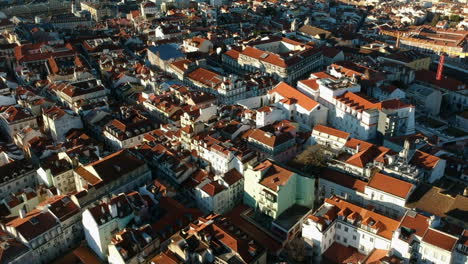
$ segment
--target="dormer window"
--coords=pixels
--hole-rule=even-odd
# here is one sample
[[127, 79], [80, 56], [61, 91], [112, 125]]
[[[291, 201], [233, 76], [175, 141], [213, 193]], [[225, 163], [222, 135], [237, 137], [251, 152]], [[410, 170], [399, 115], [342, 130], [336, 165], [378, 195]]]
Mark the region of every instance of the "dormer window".
[[33, 217], [29, 219], [29, 222], [34, 225], [37, 225], [39, 222], [37, 218], [35, 217]]

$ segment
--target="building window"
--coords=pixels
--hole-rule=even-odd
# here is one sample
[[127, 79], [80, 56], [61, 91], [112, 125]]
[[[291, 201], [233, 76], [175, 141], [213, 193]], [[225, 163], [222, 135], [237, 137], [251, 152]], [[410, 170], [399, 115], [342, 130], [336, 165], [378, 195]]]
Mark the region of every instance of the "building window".
[[341, 224], [339, 222], [337, 225], [338, 230], [339, 229], [341, 229]]
[[347, 238], [344, 237], [343, 240], [344, 243], [347, 243]]
[[340, 241], [340, 236], [338, 235], [336, 235], [336, 240], [339, 241]]
[[348, 227], [345, 227], [344, 230], [346, 232], [348, 232]]
[[373, 237], [370, 237], [370, 242], [373, 242], [374, 241]]
[[357, 239], [356, 235], [353, 235], [353, 240], [356, 240]]

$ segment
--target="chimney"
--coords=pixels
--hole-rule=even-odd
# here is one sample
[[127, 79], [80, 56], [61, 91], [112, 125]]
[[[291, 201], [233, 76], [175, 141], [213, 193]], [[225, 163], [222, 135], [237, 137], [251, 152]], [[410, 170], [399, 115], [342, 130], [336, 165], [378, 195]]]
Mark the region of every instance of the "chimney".
[[429, 220], [430, 226], [430, 227], [435, 228], [439, 226], [440, 226], [440, 217], [438, 216], [432, 215]]
[[20, 210], [19, 208], [19, 217], [23, 219], [23, 217], [24, 219], [26, 215], [26, 211], [24, 207], [23, 206]]
[[445, 62], [445, 54], [441, 54], [440, 57], [436, 78], [436, 80], [440, 81], [441, 79], [442, 81], [442, 76], [444, 64]]
[[396, 46], [396, 48], [400, 48], [400, 43], [401, 33], [399, 33], [397, 37]]

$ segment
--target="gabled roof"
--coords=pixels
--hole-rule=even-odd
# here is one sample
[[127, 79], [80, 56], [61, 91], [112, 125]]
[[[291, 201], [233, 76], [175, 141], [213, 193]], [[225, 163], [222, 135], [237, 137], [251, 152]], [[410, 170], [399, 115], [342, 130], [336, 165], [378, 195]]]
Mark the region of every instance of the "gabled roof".
[[344, 139], [348, 139], [350, 135], [351, 134], [337, 129], [336, 129], [322, 125], [319, 124], [315, 126], [313, 130], [316, 131], [340, 138]]
[[[333, 206], [328, 212], [331, 212], [329, 219], [333, 222], [338, 215], [343, 215], [345, 218], [349, 216], [358, 217], [362, 220], [361, 225], [368, 225], [377, 230], [377, 235], [391, 240], [393, 232], [398, 228], [400, 222], [396, 220], [390, 218], [386, 216], [364, 208], [355, 204], [349, 202], [336, 196], [329, 199], [325, 198], [325, 203]], [[316, 215], [317, 217], [322, 218], [328, 213], [326, 212], [324, 216]]]
[[216, 181], [213, 181], [203, 186], [201, 189], [210, 196], [213, 197], [224, 190], [228, 189], [227, 188]]
[[289, 180], [295, 173], [277, 164], [276, 164], [269, 160], [267, 160], [257, 165], [253, 170], [262, 172], [262, 178], [259, 183], [264, 186], [276, 192], [279, 190], [279, 187], [285, 185]]
[[447, 234], [435, 229], [429, 228], [422, 238], [422, 241], [437, 247], [451, 252], [454, 248], [458, 239], [451, 236]]
[[246, 132], [248, 133], [248, 137], [255, 140], [256, 141], [266, 145], [273, 148], [278, 146], [295, 138], [289, 133], [281, 133], [277, 134], [277, 135], [270, 132], [267, 132], [261, 129], [253, 129], [253, 130]]
[[350, 175], [346, 174], [330, 168], [325, 168], [321, 170], [320, 174], [320, 178], [334, 183], [350, 189], [355, 190], [361, 193], [364, 193], [367, 183], [361, 180], [355, 178]]
[[399, 197], [404, 199], [407, 198], [414, 186], [414, 185], [405, 181], [386, 175], [379, 172], [374, 174], [374, 175], [371, 179], [368, 184], [369, 187], [391, 194]]
[[443, 76], [443, 80], [437, 80], [436, 76], [436, 72], [431, 71], [427, 70], [420, 70], [416, 72], [415, 76], [415, 80], [420, 82], [429, 84], [434, 86], [440, 88], [452, 91], [457, 91], [467, 89], [466, 84], [456, 79], [447, 76]]
[[62, 222], [77, 214], [79, 214], [81, 211], [80, 207], [71, 200], [69, 196], [59, 195], [60, 196], [55, 196], [46, 200], [39, 204], [40, 208], [42, 206], [47, 206], [51, 213], [52, 213]]
[[44, 212], [40, 210], [36, 209], [28, 213], [24, 218], [18, 217], [5, 225], [9, 226], [14, 227], [18, 232], [22, 236], [28, 241], [29, 241], [39, 236], [53, 228], [59, 225], [59, 224], [55, 217], [48, 211]]
[[204, 68], [197, 68], [197, 69], [191, 72], [187, 75], [188, 78], [198, 82], [204, 85], [205, 86], [217, 89], [220, 84], [221, 84], [223, 80], [222, 76], [214, 72]]
[[441, 159], [440, 158], [430, 154], [423, 152], [419, 150], [416, 150], [410, 162], [412, 164], [418, 167], [428, 170], [432, 170], [438, 163]]
[[286, 83], [284, 82], [280, 82], [280, 83], [276, 85], [273, 89], [269, 91], [269, 94], [277, 93], [281, 96], [286, 99], [289, 99], [291, 103], [296, 103], [303, 108], [308, 111], [312, 111], [315, 107], [319, 105], [319, 103], [312, 99], [307, 96], [298, 90], [292, 87]]
[[426, 232], [429, 227], [429, 222], [430, 218], [421, 214], [413, 212], [408, 212], [404, 217], [401, 222], [400, 227], [406, 228], [409, 229], [414, 230], [414, 234], [422, 238], [423, 236]]
[[232, 185], [239, 181], [243, 178], [243, 175], [235, 168], [232, 169], [225, 173], [223, 178], [225, 182], [229, 185]]
[[309, 25], [305, 25], [300, 28], [299, 27], [299, 31], [308, 35], [313, 36], [319, 35], [321, 39], [323, 39], [327, 38], [332, 34], [331, 32], [314, 26]]
[[315, 91], [318, 91], [319, 89], [319, 84], [317, 82], [318, 79], [308, 79], [304, 80], [301, 80], [297, 82], [300, 83]]

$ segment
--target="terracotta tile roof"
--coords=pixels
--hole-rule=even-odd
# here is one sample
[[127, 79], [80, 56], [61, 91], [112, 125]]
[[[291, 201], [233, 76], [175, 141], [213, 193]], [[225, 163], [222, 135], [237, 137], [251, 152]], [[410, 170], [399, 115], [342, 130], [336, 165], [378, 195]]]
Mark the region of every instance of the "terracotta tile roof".
[[337, 78], [333, 76], [326, 72], [322, 71], [323, 72], [319, 72], [311, 73], [310, 75], [312, 80], [313, 79], [328, 79], [337, 80]]
[[306, 110], [309, 111], [313, 110], [319, 103], [302, 93], [298, 90], [292, 87], [286, 83], [284, 82], [280, 82], [280, 83], [276, 85], [273, 89], [269, 91], [269, 94], [277, 93], [278, 94], [282, 97], [286, 99], [294, 100], [296, 103]]
[[9, 236], [8, 234], [1, 232], [0, 234], [1, 238], [0, 242], [2, 243], [2, 247], [0, 247], [0, 263], [14, 263], [17, 258], [24, 254], [26, 254], [30, 249], [24, 245], [20, 242], [15, 240], [14, 238]]
[[346, 217], [355, 214], [354, 217], [358, 217], [362, 220], [361, 224], [368, 225], [377, 230], [377, 235], [378, 235], [387, 239], [391, 239], [394, 231], [398, 228], [400, 222], [383, 215], [379, 214], [375, 212], [349, 202], [338, 197], [334, 196], [334, 197], [325, 199], [325, 203], [335, 206], [327, 212], [333, 212], [329, 217], [332, 222], [340, 212], [342, 214]]
[[190, 42], [197, 44], [198, 49], [200, 47], [201, 47], [202, 44], [206, 41], [207, 41], [207, 39], [199, 37], [192, 37], [194, 38], [190, 39]]
[[[159, 205], [164, 213], [162, 217], [151, 225], [154, 231], [160, 233], [162, 240], [168, 238], [178, 231], [182, 227], [187, 225], [202, 215], [202, 213], [198, 209], [188, 208], [181, 204], [175, 200], [169, 197], [162, 197], [159, 202]], [[167, 232], [171, 228], [173, 232]]]
[[367, 257], [363, 263], [364, 264], [379, 264], [384, 263], [395, 264], [399, 264], [403, 263], [403, 261], [393, 256], [391, 257], [386, 256], [389, 255], [389, 250], [379, 249], [374, 249]]
[[98, 226], [100, 226], [108, 222], [112, 219], [112, 217], [110, 213], [109, 207], [107, 203], [102, 203], [98, 205], [88, 209], [93, 218]]
[[299, 31], [306, 34], [311, 36], [322, 35], [323, 37], [324, 38], [328, 38], [332, 33], [329, 31], [322, 29], [321, 28], [309, 25], [305, 25], [300, 28], [299, 27]]
[[374, 174], [374, 175], [369, 182], [368, 186], [402, 198], [406, 199], [414, 187], [414, 185], [405, 181], [383, 174], [379, 172]]
[[377, 103], [374, 107], [380, 110], [385, 109], [399, 109], [411, 107], [415, 108], [414, 107], [413, 105], [407, 104], [398, 99], [389, 99], [391, 100], [387, 100]]
[[53, 106], [49, 108], [44, 110], [43, 113], [49, 117], [50, 118], [55, 119], [59, 119], [63, 116], [65, 115], [65, 111], [63, 110], [59, 107], [54, 105], [55, 106]]
[[153, 258], [151, 259], [151, 263], [158, 264], [183, 264], [184, 262], [177, 257], [172, 251], [168, 250], [164, 252], [162, 252], [160, 253]]
[[322, 45], [321, 50], [323, 55], [329, 58], [335, 58], [341, 51], [340, 49], [331, 47], [323, 46]]
[[373, 144], [365, 141], [354, 138], [350, 138], [346, 143], [345, 146], [349, 148], [356, 149], [356, 148], [359, 144], [360, 150], [364, 150], [369, 148], [373, 146]]
[[53, 228], [59, 225], [58, 221], [55, 218], [50, 212], [42, 212], [41, 210], [35, 209], [27, 214], [24, 218], [17, 217], [17, 218], [11, 221], [6, 224], [8, 226], [13, 227], [28, 241], [29, 241], [39, 236]]
[[349, 77], [353, 77], [353, 75], [360, 76], [365, 76], [367, 72], [371, 73], [375, 73], [376, 71], [375, 70], [371, 70], [370, 68], [360, 64], [350, 61], [341, 61], [334, 63], [330, 66], [332, 67], [339, 72], [340, 72]]
[[234, 168], [225, 173], [223, 179], [225, 180], [228, 185], [232, 185], [236, 183], [242, 179], [243, 177], [243, 175], [236, 169]]
[[317, 82], [318, 79], [309, 79], [305, 80], [300, 80], [299, 83], [301, 83], [311, 89], [317, 91], [319, 90], [319, 84]]
[[190, 79], [200, 83], [205, 86], [210, 88], [217, 89], [217, 88], [222, 82], [223, 81], [222, 76], [216, 73], [206, 69], [202, 68], [198, 68], [190, 73], [186, 76]]
[[102, 262], [89, 247], [85, 246], [81, 246], [79, 247], [73, 251], [73, 254], [80, 260], [82, 264], [98, 264], [102, 263]]
[[345, 246], [340, 244], [336, 242], [335, 242], [323, 253], [323, 257], [331, 263], [341, 264], [356, 263], [361, 263], [366, 259], [366, 255], [359, 253], [358, 250], [350, 246]]
[[289, 180], [295, 173], [274, 163], [270, 160], [266, 160], [258, 165], [253, 169], [256, 171], [262, 171], [263, 177], [259, 183], [268, 188], [276, 192], [279, 191], [279, 187], [285, 185]]
[[410, 208], [414, 208], [442, 217], [450, 216], [456, 219], [463, 220], [468, 218], [468, 197], [460, 195], [453, 197], [446, 193], [444, 189], [425, 184], [422, 184], [416, 188], [408, 200], [406, 207]]
[[270, 132], [267, 132], [261, 129], [254, 129], [249, 133], [248, 138], [249, 138], [266, 145], [272, 148], [274, 148], [286, 142], [294, 139], [294, 137], [289, 133], [280, 133], [277, 135]]
[[120, 177], [138, 169], [142, 167], [146, 163], [133, 155], [127, 150], [121, 150], [107, 156], [103, 158], [88, 165], [88, 166], [92, 167], [103, 181], [111, 181], [116, 180]]
[[340, 138], [344, 139], [348, 139], [350, 135], [351, 134], [337, 129], [336, 129], [322, 125], [319, 124], [314, 127], [313, 130], [320, 131], [318, 132], [327, 134]]
[[359, 151], [355, 154], [345, 160], [346, 163], [362, 168], [364, 168], [369, 162], [375, 161], [385, 163], [388, 161], [385, 158], [386, 155], [394, 155], [397, 153], [392, 150], [388, 148], [380, 146], [375, 145], [355, 138], [350, 138], [347, 142], [345, 146], [352, 149], [356, 149], [359, 145]]
[[240, 53], [243, 55], [257, 59], [277, 66], [280, 67], [285, 68], [288, 66], [286, 62], [283, 58], [277, 54], [266, 51], [261, 50], [253, 47], [248, 46]]
[[231, 50], [226, 51], [224, 54], [236, 60], [239, 58], [241, 52], [237, 51], [239, 50], [233, 49], [229, 49]]
[[[53, 57], [57, 58], [62, 57], [70, 57], [76, 55], [76, 50], [72, 45], [68, 43], [64, 45], [52, 46], [54, 45], [48, 45], [45, 43], [36, 43], [32, 44], [25, 44], [14, 48], [14, 54], [17, 61], [21, 63], [26, 62], [45, 61], [49, 58]], [[51, 47], [46, 49], [43, 48], [47, 46]]]
[[421, 214], [417, 213], [411, 214], [413, 213], [407, 213], [402, 220], [400, 226], [409, 229], [414, 230], [415, 234], [420, 237], [422, 238], [423, 236], [426, 232], [429, 227], [429, 222], [430, 218]]
[[281, 244], [262, 230], [257, 227], [251, 223], [242, 216], [243, 213], [251, 209], [245, 205], [239, 205], [226, 214], [227, 219], [231, 222], [237, 227], [260, 243], [263, 247], [267, 248], [270, 253], [275, 255], [279, 253], [282, 248]]
[[456, 244], [457, 240], [457, 238], [455, 238], [449, 235], [437, 230], [430, 228], [429, 228], [422, 238], [422, 241], [437, 247], [451, 252]]
[[52, 213], [62, 222], [77, 214], [79, 214], [81, 211], [80, 207], [71, 200], [69, 196], [59, 195], [50, 198], [42, 202], [37, 206], [42, 207], [47, 207], [50, 211]]
[[355, 178], [350, 175], [328, 168], [323, 168], [325, 169], [322, 169], [320, 174], [320, 178], [323, 179], [327, 180], [350, 189], [355, 190], [359, 192], [364, 193], [367, 183], [361, 180]]
[[220, 193], [221, 192], [227, 189], [227, 188], [216, 181], [213, 181], [203, 186], [201, 189], [210, 196], [213, 197]]
[[428, 170], [432, 170], [438, 163], [441, 159], [433, 155], [423, 152], [419, 150], [416, 150], [410, 162], [412, 164], [418, 167]]
[[9, 122], [13, 122], [20, 121], [26, 119], [33, 118], [33, 115], [24, 109], [19, 107], [13, 106], [9, 106], [7, 109], [2, 112], [2, 116]]
[[367, 98], [364, 94], [358, 93], [349, 92], [345, 92], [344, 94], [335, 97], [336, 100], [347, 105], [356, 110], [361, 112], [365, 110], [377, 108], [376, 103], [378, 103], [375, 99]]
[[170, 66], [175, 68], [183, 72], [185, 72], [188, 68], [188, 67], [192, 62], [191, 60], [187, 59], [181, 59], [183, 60], [179, 60], [172, 62]]
[[83, 167], [79, 167], [75, 169], [75, 173], [76, 173], [81, 177], [87, 182], [92, 185], [96, 185], [101, 182], [102, 182], [102, 179], [90, 172]]
[[443, 80], [437, 80], [436, 77], [436, 72], [431, 71], [427, 70], [420, 70], [416, 72], [415, 76], [415, 80], [418, 81], [425, 83], [444, 89], [452, 91], [457, 91], [467, 89], [466, 84], [456, 79], [447, 76], [443, 76]]

